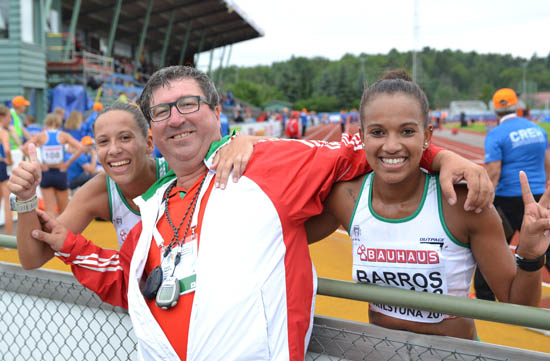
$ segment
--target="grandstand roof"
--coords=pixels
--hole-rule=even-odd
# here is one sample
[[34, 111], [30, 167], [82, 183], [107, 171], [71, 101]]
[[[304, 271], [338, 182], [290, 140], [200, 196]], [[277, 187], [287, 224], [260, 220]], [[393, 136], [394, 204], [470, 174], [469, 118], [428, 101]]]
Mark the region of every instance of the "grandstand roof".
[[[239, 8], [230, 0], [154, 0], [152, 11], [149, 23], [145, 45], [148, 50], [154, 52], [162, 49], [171, 14], [175, 15], [168, 51], [168, 57], [179, 54], [183, 45], [188, 24], [192, 22], [192, 28], [186, 54], [191, 55], [198, 51], [203, 31], [206, 31], [202, 51], [206, 51], [215, 48], [263, 36], [263, 31]], [[97, 33], [104, 32], [107, 39], [113, 17], [117, 0], [87, 0], [82, 2], [80, 9], [77, 28]], [[133, 44], [138, 44], [148, 5], [150, 0], [123, 0], [115, 40]], [[74, 5], [74, 0], [62, 0], [62, 11], [63, 23], [69, 25]]]

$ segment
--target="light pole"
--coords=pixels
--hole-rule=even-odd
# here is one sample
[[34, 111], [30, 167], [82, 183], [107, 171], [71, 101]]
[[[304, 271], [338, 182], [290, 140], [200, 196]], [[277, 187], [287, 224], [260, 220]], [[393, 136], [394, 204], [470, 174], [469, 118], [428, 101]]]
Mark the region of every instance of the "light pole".
[[366, 85], [365, 84], [366, 79], [365, 66], [366, 56], [365, 54], [361, 54], [359, 58], [361, 62], [361, 74], [362, 86]]
[[413, 25], [414, 43], [414, 47], [412, 55], [412, 64], [413, 82], [418, 83], [418, 64], [417, 53], [418, 45], [419, 31], [418, 12], [419, 0], [414, 0], [414, 16]]
[[526, 94], [526, 70], [528, 63], [528, 61], [522, 64], [523, 69], [522, 80], [522, 95], [525, 94]]

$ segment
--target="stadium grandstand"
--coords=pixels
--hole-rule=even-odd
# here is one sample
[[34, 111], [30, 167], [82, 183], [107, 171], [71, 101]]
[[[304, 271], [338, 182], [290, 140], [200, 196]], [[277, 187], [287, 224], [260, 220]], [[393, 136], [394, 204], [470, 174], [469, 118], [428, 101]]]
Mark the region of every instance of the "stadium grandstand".
[[[109, 104], [122, 93], [129, 98], [139, 95], [142, 86], [152, 72], [163, 66], [180, 64], [193, 65], [197, 63], [199, 54], [210, 51], [209, 74], [212, 70], [214, 49], [229, 47], [236, 43], [262, 36], [264, 32], [231, 0], [191, 0], [183, 1], [161, 0], [52, 0], [40, 1], [0, 0], [0, 102], [8, 104], [14, 95], [22, 95], [31, 101], [30, 113], [40, 121], [49, 110], [48, 90], [60, 84], [82, 85], [91, 98]], [[226, 59], [219, 63], [219, 67], [229, 63], [231, 54], [231, 50], [223, 52]]]

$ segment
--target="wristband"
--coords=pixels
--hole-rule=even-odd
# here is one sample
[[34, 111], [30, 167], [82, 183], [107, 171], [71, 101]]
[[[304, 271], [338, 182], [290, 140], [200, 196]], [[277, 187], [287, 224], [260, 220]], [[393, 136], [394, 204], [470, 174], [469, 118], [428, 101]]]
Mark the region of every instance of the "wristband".
[[517, 254], [517, 247], [516, 250], [516, 255], [515, 253], [516, 265], [522, 270], [528, 272], [533, 272], [537, 271], [542, 268], [545, 263], [546, 259], [546, 255], [544, 254], [543, 254], [535, 259], [526, 259], [522, 257]]
[[27, 200], [23, 201], [18, 201], [15, 195], [11, 193], [10, 198], [10, 206], [11, 210], [20, 213], [24, 213], [29, 212], [37, 208], [38, 202], [37, 196], [36, 194], [31, 198]]

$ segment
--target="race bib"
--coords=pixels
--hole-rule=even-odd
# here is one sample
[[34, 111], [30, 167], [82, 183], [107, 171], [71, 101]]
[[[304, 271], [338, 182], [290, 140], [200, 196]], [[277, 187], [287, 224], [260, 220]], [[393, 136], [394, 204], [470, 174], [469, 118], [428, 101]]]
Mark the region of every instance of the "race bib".
[[[392, 244], [390, 249], [385, 243], [370, 242], [368, 247], [362, 242], [354, 241], [353, 246], [353, 277], [356, 282], [387, 286], [416, 291], [443, 294], [447, 294], [447, 283], [445, 275], [445, 266], [439, 245], [422, 244], [411, 247], [411, 244]], [[380, 304], [370, 303], [370, 307], [375, 311], [396, 318], [425, 323], [436, 323], [442, 321], [447, 315], [404, 307], [400, 307]]]
[[63, 151], [63, 146], [61, 145], [52, 145], [48, 146], [43, 146], [42, 149], [42, 159], [45, 164], [59, 164], [64, 162]]

